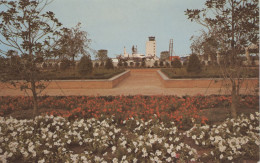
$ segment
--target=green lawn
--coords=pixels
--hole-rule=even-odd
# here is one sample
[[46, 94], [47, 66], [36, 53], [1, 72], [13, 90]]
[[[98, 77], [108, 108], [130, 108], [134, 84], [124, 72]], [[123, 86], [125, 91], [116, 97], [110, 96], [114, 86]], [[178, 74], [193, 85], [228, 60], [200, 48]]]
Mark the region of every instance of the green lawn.
[[79, 74], [77, 70], [73, 69], [68, 69], [70, 70], [61, 71], [61, 70], [49, 72], [46, 72], [44, 73], [48, 79], [53, 80], [65, 80], [82, 79], [108, 79], [125, 71], [124, 69], [94, 69], [92, 73], [91, 74], [81, 75]]
[[[222, 70], [218, 67], [203, 67], [201, 72], [199, 73], [188, 73], [186, 70], [186, 68], [171, 68], [161, 69], [162, 72], [170, 78], [172, 79], [183, 78], [222, 78]], [[242, 77], [253, 78], [258, 78], [259, 76], [259, 69], [257, 68], [247, 68], [249, 69], [245, 69], [241, 74], [244, 76]]]

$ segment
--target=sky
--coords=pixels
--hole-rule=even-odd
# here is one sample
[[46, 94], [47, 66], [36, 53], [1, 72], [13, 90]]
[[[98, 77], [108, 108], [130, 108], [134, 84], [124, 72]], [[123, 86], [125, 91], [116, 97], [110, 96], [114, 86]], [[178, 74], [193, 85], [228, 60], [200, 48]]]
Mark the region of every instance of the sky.
[[169, 43], [170, 39], [173, 39], [173, 43], [174, 53], [179, 56], [184, 56], [191, 53], [190, 46], [191, 42], [190, 39], [192, 35], [199, 35], [202, 28], [203, 27], [187, 19], [187, 16], [184, 11], [188, 9], [199, 9], [203, 7], [205, 0], [124, 0], [56, 0], [47, 6], [47, 10], [53, 11], [58, 19], [66, 27], [70, 28], [76, 26], [78, 22], [81, 22], [82, 30], [87, 31], [92, 42], [90, 47], [95, 50], [104, 49], [108, 50], [108, 57], [114, 57], [119, 54], [123, 54], [124, 47], [126, 47], [127, 52], [131, 54], [131, 49], [133, 45], [137, 46], [138, 52], [145, 54], [145, 45], [149, 36], [155, 36], [157, 47], [157, 56], [159, 57], [161, 51], [167, 51], [169, 48]]

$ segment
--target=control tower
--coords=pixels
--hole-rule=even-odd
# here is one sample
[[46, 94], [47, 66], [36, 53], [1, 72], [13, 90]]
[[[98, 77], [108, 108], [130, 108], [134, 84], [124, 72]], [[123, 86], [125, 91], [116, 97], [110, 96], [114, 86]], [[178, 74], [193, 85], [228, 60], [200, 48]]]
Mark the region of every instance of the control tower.
[[146, 57], [151, 56], [156, 56], [156, 41], [154, 36], [150, 36], [152, 37], [149, 37], [149, 41], [146, 42]]

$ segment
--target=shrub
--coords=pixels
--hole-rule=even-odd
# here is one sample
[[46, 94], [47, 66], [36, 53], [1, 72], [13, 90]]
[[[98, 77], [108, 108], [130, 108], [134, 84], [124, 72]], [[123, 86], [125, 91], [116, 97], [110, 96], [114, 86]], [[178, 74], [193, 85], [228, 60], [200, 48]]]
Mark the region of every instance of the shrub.
[[139, 67], [140, 65], [139, 61], [138, 63], [137, 61], [135, 64], [135, 67]]
[[122, 59], [121, 61], [120, 59], [117, 65], [118, 67], [122, 67], [123, 65]]
[[154, 63], [154, 67], [158, 67], [158, 61], [155, 61]]
[[164, 62], [162, 61], [160, 61], [160, 67], [163, 67], [164, 66]]
[[102, 61], [101, 60], [100, 67], [104, 67], [105, 63]]
[[98, 68], [99, 67], [99, 63], [97, 61], [94, 65], [95, 68]]
[[124, 67], [128, 67], [128, 64], [125, 60], [123, 64], [124, 64]]
[[70, 68], [71, 64], [70, 60], [69, 60], [66, 58], [62, 59], [62, 60], [60, 64], [60, 68], [61, 70], [65, 70]]
[[111, 58], [107, 58], [106, 60], [105, 67], [107, 69], [113, 69], [114, 67], [113, 63]]
[[134, 62], [130, 62], [130, 66], [133, 67], [134, 66]]
[[79, 64], [78, 65], [78, 71], [80, 75], [83, 75], [92, 73], [93, 69], [93, 65], [91, 60], [89, 56], [83, 56], [80, 60]]
[[146, 67], [146, 64], [144, 60], [141, 62], [141, 67]]
[[191, 72], [198, 73], [202, 71], [202, 67], [198, 57], [196, 54], [191, 54], [193, 55], [190, 55], [187, 67], [187, 72]]
[[175, 58], [172, 63], [172, 67], [175, 68], [181, 68], [182, 66], [181, 61], [179, 59]]
[[166, 67], [170, 67], [170, 66], [169, 62], [166, 62], [165, 66], [166, 64]]

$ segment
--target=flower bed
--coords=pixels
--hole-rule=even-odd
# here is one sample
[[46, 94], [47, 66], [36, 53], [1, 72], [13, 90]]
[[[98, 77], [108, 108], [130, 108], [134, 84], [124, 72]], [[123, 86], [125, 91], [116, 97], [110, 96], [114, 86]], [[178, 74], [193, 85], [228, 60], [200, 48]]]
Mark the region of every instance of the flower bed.
[[[81, 118], [73, 120], [57, 116], [39, 116], [30, 120], [18, 120], [11, 117], [0, 117], [0, 160], [3, 161], [14, 162], [104, 162], [142, 162], [172, 162], [207, 161], [211, 162], [216, 161], [236, 161], [251, 158], [258, 160], [259, 147], [259, 113], [249, 115], [251, 117], [242, 116], [237, 119], [228, 119], [223, 123], [218, 126], [196, 125], [188, 131], [183, 133], [179, 130], [174, 122], [163, 123], [159, 121], [156, 116], [151, 119], [146, 121], [136, 118], [130, 118], [119, 124], [114, 116], [107, 118], [101, 116], [97, 119], [93, 118], [83, 119]], [[194, 140], [196, 144], [203, 146], [207, 149], [206, 152], [201, 153], [184, 141], [186, 135]]]
[[[97, 118], [104, 114], [108, 117], [114, 116], [118, 122], [134, 117], [145, 120], [151, 119], [155, 113], [162, 122], [174, 121], [179, 127], [185, 126], [186, 127], [191, 127], [191, 121], [195, 121], [203, 124], [207, 121], [207, 117], [201, 115], [201, 113], [204, 109], [225, 107], [229, 107], [231, 103], [231, 96], [206, 96], [198, 95], [193, 97], [185, 96], [187, 97], [167, 96], [123, 96], [91, 97], [79, 97], [75, 96], [65, 97], [41, 97], [39, 100], [39, 108], [46, 108], [51, 110], [47, 111], [49, 115], [58, 115], [72, 119], [79, 118]], [[0, 115], [5, 116], [17, 110], [24, 110], [32, 108], [31, 97], [0, 97]], [[258, 107], [258, 96], [246, 96], [245, 98], [241, 98], [241, 106], [248, 108]]]

